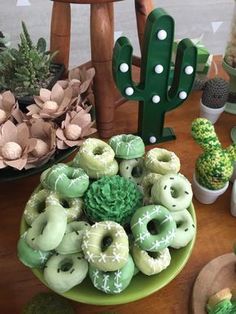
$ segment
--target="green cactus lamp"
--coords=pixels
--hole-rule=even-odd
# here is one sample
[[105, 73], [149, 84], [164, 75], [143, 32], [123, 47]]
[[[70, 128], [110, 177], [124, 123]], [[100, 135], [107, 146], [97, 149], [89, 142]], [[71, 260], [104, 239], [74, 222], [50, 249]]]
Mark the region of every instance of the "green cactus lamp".
[[116, 42], [113, 54], [113, 75], [116, 85], [124, 98], [131, 100], [139, 100], [138, 134], [146, 144], [153, 144], [174, 139], [176, 138], [171, 128], [164, 128], [165, 113], [179, 106], [188, 96], [194, 83], [197, 54], [196, 48], [189, 39], [183, 39], [178, 46], [173, 81], [171, 86], [168, 86], [169, 77], [171, 65], [172, 48], [174, 37], [174, 19], [162, 9], [158, 8], [153, 10], [148, 16], [145, 28], [144, 41], [141, 58], [140, 83], [135, 83], [132, 79], [132, 57], [133, 49], [129, 40], [125, 37], [120, 37]]
[[213, 124], [208, 119], [202, 118], [197, 118], [192, 123], [192, 130], [191, 130], [193, 139], [200, 145], [204, 152], [197, 158], [195, 166], [195, 174], [193, 180], [193, 189], [194, 195], [202, 204], [212, 204], [219, 196], [225, 192], [229, 184], [229, 181], [233, 172], [233, 164], [236, 159], [236, 144], [233, 144], [224, 149], [221, 145], [216, 133]]

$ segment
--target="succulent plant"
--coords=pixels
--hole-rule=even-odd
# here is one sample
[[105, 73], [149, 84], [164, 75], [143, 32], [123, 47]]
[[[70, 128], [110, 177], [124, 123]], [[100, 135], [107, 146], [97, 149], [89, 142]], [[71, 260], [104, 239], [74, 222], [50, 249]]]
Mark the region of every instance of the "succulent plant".
[[203, 89], [202, 98], [202, 103], [206, 106], [212, 108], [220, 108], [224, 106], [227, 100], [229, 92], [229, 85], [228, 81], [224, 80], [225, 79], [219, 77], [215, 77], [215, 78], [208, 80], [205, 84]]
[[20, 35], [20, 42], [17, 49], [4, 46], [0, 51], [0, 90], [11, 90], [18, 98], [27, 95], [32, 95], [38, 92], [40, 87], [45, 87], [48, 85], [50, 78], [50, 65], [55, 53], [52, 54], [46, 51], [46, 41], [42, 38], [39, 39], [36, 45], [33, 44], [25, 24], [26, 23], [22, 22], [22, 32]]
[[198, 118], [193, 121], [192, 126], [192, 135], [194, 139], [201, 147], [205, 151], [197, 158], [195, 166], [195, 172], [196, 178], [199, 184], [208, 189], [213, 190], [222, 189], [229, 180], [232, 174], [233, 170], [233, 163], [236, 159], [236, 144], [231, 145], [225, 149], [223, 149], [215, 132], [214, 127], [209, 120], [202, 118]]
[[85, 195], [84, 201], [85, 205], [85, 211], [87, 216], [91, 221], [95, 222], [107, 220], [111, 220], [123, 225], [128, 223], [132, 215], [139, 205], [141, 207], [141, 202], [142, 196], [138, 189], [134, 183], [122, 177], [116, 175], [111, 177], [105, 176], [91, 184]]

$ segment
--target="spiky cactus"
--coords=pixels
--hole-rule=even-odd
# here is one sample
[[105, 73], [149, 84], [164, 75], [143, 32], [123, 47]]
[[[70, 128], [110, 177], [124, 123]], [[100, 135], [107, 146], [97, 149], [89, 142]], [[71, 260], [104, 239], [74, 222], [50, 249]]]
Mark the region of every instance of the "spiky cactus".
[[155, 9], [149, 15], [146, 24], [144, 38], [144, 45], [142, 50], [141, 65], [141, 72], [139, 85], [132, 81], [132, 75], [131, 71], [132, 65], [132, 45], [126, 37], [120, 37], [116, 42], [113, 55], [113, 74], [115, 82], [122, 95], [126, 98], [132, 100], [139, 100], [139, 111], [138, 132], [146, 144], [160, 142], [176, 138], [173, 132], [170, 128], [163, 128], [164, 124], [165, 113], [179, 106], [187, 97], [192, 87], [194, 81], [197, 55], [196, 48], [189, 39], [182, 40], [178, 45], [173, 82], [171, 87], [168, 86], [169, 76], [171, 65], [172, 48], [174, 36], [174, 20], [162, 9]]
[[225, 149], [221, 146], [220, 142], [215, 132], [214, 127], [209, 120], [202, 118], [196, 118], [192, 123], [192, 135], [194, 140], [200, 145], [204, 152], [197, 158], [195, 166], [195, 172], [196, 178], [199, 184], [206, 188], [212, 190], [216, 190], [222, 188], [229, 180], [232, 174], [233, 170], [233, 163], [236, 159], [236, 144], [232, 144]]

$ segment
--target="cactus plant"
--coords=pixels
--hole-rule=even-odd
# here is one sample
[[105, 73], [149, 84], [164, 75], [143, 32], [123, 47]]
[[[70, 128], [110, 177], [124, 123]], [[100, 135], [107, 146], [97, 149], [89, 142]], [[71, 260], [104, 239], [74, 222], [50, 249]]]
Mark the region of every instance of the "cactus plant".
[[228, 81], [224, 80], [225, 79], [219, 77], [215, 77], [215, 78], [208, 80], [205, 84], [203, 89], [202, 98], [202, 103], [206, 106], [212, 108], [220, 108], [224, 106], [227, 100], [229, 91], [229, 85]]
[[173, 132], [170, 128], [163, 128], [164, 124], [165, 113], [179, 106], [187, 97], [192, 87], [194, 81], [197, 55], [196, 48], [189, 39], [185, 39], [180, 42], [178, 46], [175, 66], [174, 77], [172, 85], [169, 90], [168, 82], [171, 65], [172, 48], [174, 36], [174, 20], [162, 9], [155, 9], [149, 14], [145, 28], [144, 43], [141, 60], [141, 71], [139, 85], [132, 81], [132, 75], [131, 71], [132, 65], [132, 46], [127, 37], [120, 37], [116, 42], [113, 55], [113, 74], [115, 82], [122, 95], [129, 100], [139, 100], [139, 111], [138, 132], [146, 144], [160, 142], [176, 138]]
[[233, 172], [233, 163], [236, 159], [236, 144], [233, 144], [224, 149], [221, 145], [219, 140], [215, 132], [214, 126], [212, 124], [209, 120], [202, 118], [196, 118], [192, 123], [192, 135], [194, 140], [200, 145], [204, 152], [197, 158], [195, 168], [195, 172], [196, 178], [199, 184], [208, 189], [213, 190], [217, 190], [223, 188], [229, 180]]

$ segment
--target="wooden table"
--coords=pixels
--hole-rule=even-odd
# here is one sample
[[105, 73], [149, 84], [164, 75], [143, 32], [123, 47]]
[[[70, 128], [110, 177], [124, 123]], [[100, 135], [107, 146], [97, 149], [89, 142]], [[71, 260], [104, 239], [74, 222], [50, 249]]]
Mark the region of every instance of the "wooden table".
[[[152, 314], [156, 313], [169, 314], [188, 314], [191, 291], [194, 281], [202, 267], [212, 259], [225, 253], [231, 252], [236, 235], [236, 219], [230, 215], [230, 195], [232, 187], [231, 185], [225, 194], [218, 199], [213, 205], [202, 205], [193, 199], [198, 221], [198, 229], [195, 247], [187, 264], [180, 274], [170, 283], [166, 287], [144, 299], [128, 304], [116, 306], [100, 307], [77, 303], [73, 303], [78, 313], [85, 314], [108, 312], [113, 312], [121, 314]], [[1, 272], [0, 289], [0, 313], [19, 313], [25, 303], [38, 292], [47, 290], [32, 273], [32, 272], [18, 261], [16, 254], [16, 246], [19, 235], [19, 225], [24, 206], [32, 191], [39, 184], [39, 175], [17, 181], [0, 184], [1, 206], [0, 251], [0, 268]], [[182, 166], [180, 171], [191, 180], [194, 169], [195, 161], [200, 152], [200, 148], [195, 144], [190, 135], [191, 121], [198, 116], [201, 91], [194, 91], [183, 105], [166, 115], [166, 126], [173, 126], [178, 140], [157, 145], [175, 152], [180, 158]], [[118, 133], [125, 133], [134, 132], [137, 127], [137, 106], [126, 103], [117, 110], [115, 130]], [[231, 144], [230, 130], [236, 123], [235, 116], [223, 113], [220, 119], [215, 126], [219, 137], [224, 146]]]

